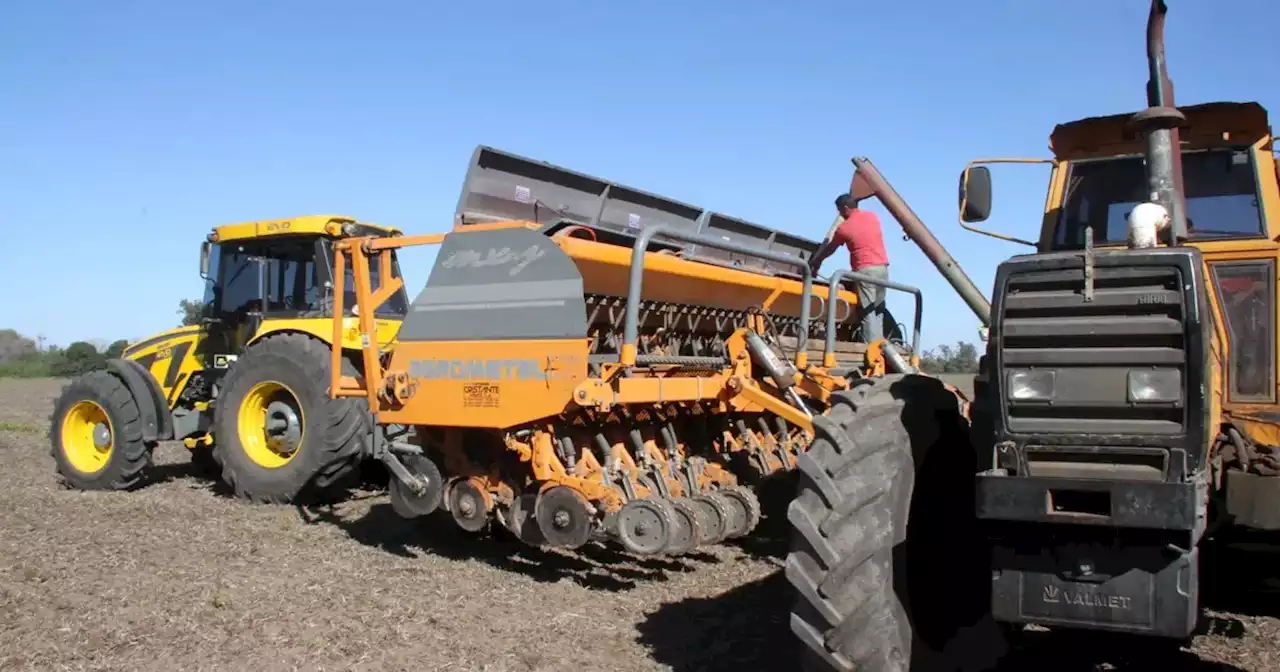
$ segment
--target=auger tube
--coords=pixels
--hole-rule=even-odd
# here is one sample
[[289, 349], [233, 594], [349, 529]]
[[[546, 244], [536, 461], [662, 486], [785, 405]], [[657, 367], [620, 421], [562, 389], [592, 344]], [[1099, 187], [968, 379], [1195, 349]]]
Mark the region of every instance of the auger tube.
[[871, 162], [867, 157], [854, 157], [855, 172], [849, 191], [856, 194], [859, 180], [864, 182], [900, 225], [906, 234], [934, 264], [942, 275], [955, 289], [984, 327], [990, 327], [990, 303], [956, 261]]

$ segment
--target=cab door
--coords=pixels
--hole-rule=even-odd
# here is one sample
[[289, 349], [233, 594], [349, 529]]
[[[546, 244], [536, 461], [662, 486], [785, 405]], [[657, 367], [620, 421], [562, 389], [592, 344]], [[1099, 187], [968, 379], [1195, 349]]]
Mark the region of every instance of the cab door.
[[1224, 369], [1224, 406], [1229, 409], [1263, 405], [1274, 406], [1277, 400], [1275, 327], [1276, 323], [1276, 251], [1273, 247], [1258, 250], [1227, 253], [1205, 251], [1218, 312], [1228, 339], [1228, 356]]
[[219, 245], [217, 266], [209, 309], [210, 313], [206, 320], [206, 335], [200, 353], [207, 369], [225, 370], [256, 332], [263, 318], [265, 287], [264, 259], [257, 251], [233, 242]]
[[[1249, 416], [1273, 423], [1280, 421], [1280, 410], [1277, 406], [1277, 359], [1276, 324], [1277, 260], [1280, 255], [1280, 189], [1270, 156], [1259, 143], [1253, 146], [1206, 152], [1183, 152], [1183, 164], [1190, 243], [1200, 248], [1206, 260], [1215, 312], [1227, 339], [1227, 359], [1223, 364], [1222, 407], [1238, 418]], [[1276, 436], [1254, 436], [1255, 440], [1271, 443]]]

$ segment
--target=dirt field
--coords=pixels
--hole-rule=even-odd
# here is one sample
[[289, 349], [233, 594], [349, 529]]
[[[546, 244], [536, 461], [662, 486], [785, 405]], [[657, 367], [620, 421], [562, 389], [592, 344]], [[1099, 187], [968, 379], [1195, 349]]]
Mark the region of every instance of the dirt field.
[[[189, 474], [184, 448], [166, 445], [157, 452], [161, 481], [133, 493], [81, 493], [64, 490], [55, 480], [45, 432], [50, 402], [61, 386], [58, 381], [0, 381], [0, 670], [280, 670], [612, 670], [791, 670], [794, 657], [786, 616], [789, 600], [779, 569], [786, 543], [776, 536], [678, 561], [637, 561], [599, 550], [573, 555], [542, 552], [500, 539], [469, 541], [444, 520], [412, 525], [396, 517], [382, 494], [373, 492], [328, 511], [249, 505], [222, 496], [208, 483]], [[1193, 649], [1158, 661], [1140, 657], [1134, 648], [1080, 642], [1064, 634], [1032, 633], [1003, 666], [1011, 670], [1272, 670], [1280, 668], [1280, 621], [1251, 604], [1214, 608], [1210, 634], [1197, 637]], [[1252, 593], [1253, 600], [1280, 613], [1280, 598]], [[1206, 585], [1206, 601], [1220, 601]]]

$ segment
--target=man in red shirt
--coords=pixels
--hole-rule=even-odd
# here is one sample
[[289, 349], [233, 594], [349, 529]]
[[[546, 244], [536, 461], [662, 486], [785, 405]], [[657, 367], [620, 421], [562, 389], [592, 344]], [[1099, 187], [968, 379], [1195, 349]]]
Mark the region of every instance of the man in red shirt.
[[[887, 254], [878, 217], [873, 212], [859, 209], [857, 201], [847, 192], [836, 197], [835, 204], [841, 219], [832, 229], [823, 243], [810, 260], [809, 265], [815, 275], [824, 260], [840, 246], [846, 247], [850, 255], [850, 269], [859, 274], [887, 281], [889, 279]], [[885, 287], [858, 280], [857, 285], [858, 297], [862, 310], [862, 334], [864, 342], [871, 342], [884, 336], [883, 315]]]

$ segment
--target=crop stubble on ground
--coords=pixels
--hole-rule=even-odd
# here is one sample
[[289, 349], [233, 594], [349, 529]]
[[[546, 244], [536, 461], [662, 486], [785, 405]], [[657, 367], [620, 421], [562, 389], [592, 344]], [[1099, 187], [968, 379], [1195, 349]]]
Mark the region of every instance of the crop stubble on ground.
[[[599, 549], [573, 554], [542, 552], [501, 538], [467, 539], [446, 521], [413, 524], [392, 514], [383, 493], [366, 492], [327, 511], [244, 504], [220, 495], [209, 483], [188, 473], [185, 449], [165, 443], [157, 452], [158, 482], [132, 493], [83, 493], [64, 490], [54, 477], [45, 431], [50, 405], [61, 381], [0, 381], [0, 669], [156, 670], [225, 669], [542, 671], [547, 670], [788, 670], [795, 656], [786, 618], [789, 597], [778, 568], [786, 544], [767, 535], [749, 545], [723, 547], [678, 561], [638, 560]], [[1140, 660], [1131, 651], [1073, 642], [1064, 635], [1039, 635], [1007, 659], [1009, 669], [1107, 669], [1264, 670], [1280, 668], [1280, 625], [1274, 618], [1250, 611], [1214, 614], [1215, 634], [1198, 637], [1192, 651], [1159, 661]]]

